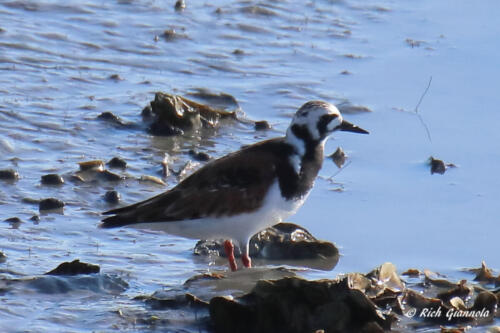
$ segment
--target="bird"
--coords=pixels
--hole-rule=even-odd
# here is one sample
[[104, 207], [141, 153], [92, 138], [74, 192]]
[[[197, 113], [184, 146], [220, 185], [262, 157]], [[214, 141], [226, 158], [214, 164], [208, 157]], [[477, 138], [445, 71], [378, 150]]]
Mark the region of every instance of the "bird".
[[345, 120], [335, 105], [324, 101], [309, 101], [302, 105], [295, 113], [284, 137], [273, 138], [245, 146], [239, 150], [209, 162], [173, 187], [165, 192], [143, 201], [124, 207], [103, 212], [104, 215], [112, 215], [103, 219], [100, 227], [107, 228], [129, 226], [142, 229], [159, 230], [174, 235], [195, 239], [224, 239], [224, 249], [232, 272], [238, 269], [234, 254], [234, 242], [240, 246], [242, 265], [248, 268], [252, 266], [249, 254], [249, 240], [254, 234], [283, 220], [294, 214], [303, 204], [313, 187], [316, 178], [322, 166], [326, 140], [334, 131], [343, 131], [366, 134], [369, 132]]

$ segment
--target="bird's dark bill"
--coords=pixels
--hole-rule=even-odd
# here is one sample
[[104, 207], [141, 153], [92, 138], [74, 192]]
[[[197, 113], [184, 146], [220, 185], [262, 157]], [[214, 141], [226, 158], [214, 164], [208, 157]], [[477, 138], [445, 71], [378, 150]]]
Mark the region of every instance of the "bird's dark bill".
[[338, 130], [352, 132], [356, 133], [369, 134], [369, 132], [347, 121], [343, 120], [341, 124], [338, 126], [337, 127]]

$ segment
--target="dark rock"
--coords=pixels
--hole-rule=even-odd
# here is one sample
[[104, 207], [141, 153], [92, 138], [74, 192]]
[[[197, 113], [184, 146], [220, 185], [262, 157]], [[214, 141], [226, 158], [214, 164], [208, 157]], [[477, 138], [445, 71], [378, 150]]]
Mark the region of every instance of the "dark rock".
[[37, 215], [33, 215], [29, 220], [34, 222], [36, 223], [40, 221], [40, 217]]
[[133, 128], [137, 127], [134, 123], [125, 122], [119, 117], [109, 111], [106, 111], [101, 113], [101, 114], [97, 116], [97, 119], [100, 120], [108, 122], [113, 125], [120, 128]]
[[7, 259], [7, 257], [4, 253], [0, 251], [0, 263], [4, 263]]
[[[294, 261], [311, 261], [309, 262], [301, 262], [301, 264], [311, 267], [322, 269], [332, 269], [338, 261], [339, 255], [338, 249], [332, 243], [318, 240], [305, 229], [297, 225], [290, 223], [280, 223], [258, 233], [251, 238], [249, 246], [250, 257], [255, 259], [278, 260], [283, 261], [287, 260]], [[224, 257], [225, 253], [223, 246], [223, 241], [209, 241], [201, 240], [195, 246], [194, 253], [198, 255], [205, 255], [214, 254]], [[235, 246], [235, 256], [241, 256], [239, 247]]]
[[233, 50], [232, 54], [234, 55], [241, 56], [239, 55], [243, 55], [246, 53], [242, 50], [240, 49], [237, 49]]
[[185, 0], [177, 0], [175, 4], [175, 10], [177, 11], [181, 11], [185, 9], [186, 7], [186, 5]]
[[401, 275], [406, 276], [412, 277], [416, 278], [420, 276], [420, 271], [417, 269], [411, 268], [413, 269], [409, 269], [401, 274]]
[[43, 175], [41, 178], [41, 183], [45, 185], [62, 185], [64, 182], [64, 180], [60, 175], [56, 174], [46, 174], [48, 175]]
[[158, 92], [155, 96], [155, 100], [151, 102], [151, 108], [154, 115], [154, 119], [149, 129], [152, 134], [157, 135], [172, 135], [181, 134], [185, 131], [202, 127], [215, 127], [221, 119], [236, 119], [236, 114], [233, 112], [229, 112], [213, 108], [209, 106], [198, 103], [178, 95], [174, 95]]
[[264, 120], [262, 121], [256, 121], [254, 126], [255, 128], [255, 130], [267, 130], [271, 128], [270, 124], [266, 121]]
[[123, 179], [123, 177], [115, 173], [111, 172], [107, 170], [103, 170], [103, 171], [98, 173], [98, 178], [105, 181], [119, 181]]
[[110, 204], [115, 204], [119, 203], [120, 199], [120, 196], [118, 192], [114, 190], [110, 190], [105, 193], [104, 198], [105, 201]]
[[197, 152], [192, 149], [188, 151], [189, 155], [193, 157], [196, 161], [205, 162], [210, 160], [210, 156], [207, 153], [203, 152]]
[[99, 265], [87, 264], [89, 263], [80, 262], [79, 259], [73, 260], [75, 261], [61, 263], [58, 267], [44, 274], [47, 275], [71, 275], [88, 274], [99, 273], [100, 269]]
[[361, 291], [349, 288], [346, 279], [340, 281], [328, 280], [310, 281], [295, 277], [282, 279], [274, 281], [263, 280], [259, 281], [250, 293], [234, 300], [226, 297], [215, 297], [211, 299], [209, 310], [216, 332], [314, 332], [320, 330], [327, 332], [362, 332], [369, 327], [371, 332], [382, 332], [386, 329], [390, 329], [391, 321], [380, 314], [375, 306]]
[[4, 220], [4, 221], [9, 223], [10, 224], [12, 228], [17, 229], [20, 225], [22, 222], [20, 218], [16, 217], [12, 217]]
[[329, 156], [333, 161], [338, 168], [342, 168], [343, 164], [344, 165], [347, 158], [347, 156], [341, 147], [338, 147], [334, 153]]
[[118, 74], [113, 74], [109, 76], [108, 79], [118, 82], [118, 81], [122, 81], [124, 79]]
[[16, 217], [10, 217], [12, 218], [8, 218], [4, 220], [5, 222], [14, 223], [20, 223], [22, 222], [20, 218]]
[[146, 105], [141, 112], [141, 117], [142, 115], [143, 120], [148, 120], [152, 118], [153, 116], [153, 114], [152, 109], [150, 105]]
[[431, 156], [430, 158], [431, 174], [437, 173], [440, 174], [444, 174], [446, 170], [446, 168], [445, 164], [442, 160], [436, 159]]
[[167, 136], [180, 135], [184, 134], [184, 131], [171, 125], [157, 122], [155, 122], [150, 125], [149, 129], [149, 133], [153, 135], [160, 136]]
[[183, 33], [180, 33], [173, 29], [168, 29], [163, 32], [162, 37], [167, 41], [174, 41], [180, 39], [187, 39], [189, 38], [187, 34]]
[[127, 164], [125, 160], [119, 157], [113, 157], [109, 162], [108, 160], [107, 165], [112, 168], [116, 168], [125, 169], [127, 166]]
[[14, 181], [18, 179], [19, 177], [19, 176], [18, 172], [13, 169], [3, 169], [1, 170], [0, 171], [0, 180]]
[[166, 294], [159, 292], [157, 292], [150, 296], [140, 296], [133, 298], [136, 300], [141, 300], [148, 304], [152, 309], [159, 310], [171, 309], [190, 308], [201, 308], [208, 309], [209, 303], [204, 301], [193, 295], [189, 293], [181, 293], [173, 295]]
[[42, 199], [39, 203], [39, 211], [48, 210], [63, 208], [65, 204], [64, 203], [64, 202], [55, 198], [49, 198], [45, 199]]

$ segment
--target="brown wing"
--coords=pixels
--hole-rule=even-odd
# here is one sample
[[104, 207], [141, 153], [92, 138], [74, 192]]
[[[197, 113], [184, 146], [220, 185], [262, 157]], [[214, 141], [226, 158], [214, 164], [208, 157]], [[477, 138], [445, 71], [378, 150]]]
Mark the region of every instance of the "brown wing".
[[261, 206], [264, 197], [276, 176], [276, 169], [279, 161], [276, 155], [265, 149], [260, 149], [267, 144], [273, 144], [273, 139], [246, 148], [209, 163], [197, 171], [180, 183], [174, 188], [164, 193], [133, 205], [105, 212], [104, 214], [116, 214], [103, 220], [103, 227], [114, 227], [143, 222], [158, 222], [175, 221], [207, 217], [228, 216], [251, 211]]

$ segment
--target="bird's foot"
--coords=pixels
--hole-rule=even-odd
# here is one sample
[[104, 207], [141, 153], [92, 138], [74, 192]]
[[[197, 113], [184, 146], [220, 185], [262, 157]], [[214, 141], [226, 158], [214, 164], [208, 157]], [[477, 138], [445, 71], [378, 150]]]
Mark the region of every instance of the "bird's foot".
[[231, 240], [226, 240], [224, 243], [224, 247], [229, 263], [230, 267], [232, 271], [236, 271], [237, 270], [237, 266], [234, 255], [234, 246]]
[[242, 258], [243, 265], [248, 268], [251, 268], [252, 264], [251, 266], [251, 259], [249, 255], [247, 254], [243, 254], [241, 260]]

